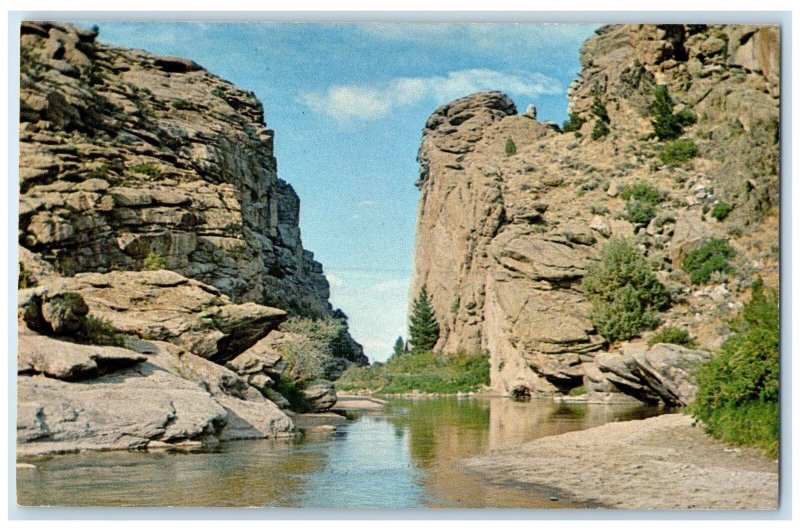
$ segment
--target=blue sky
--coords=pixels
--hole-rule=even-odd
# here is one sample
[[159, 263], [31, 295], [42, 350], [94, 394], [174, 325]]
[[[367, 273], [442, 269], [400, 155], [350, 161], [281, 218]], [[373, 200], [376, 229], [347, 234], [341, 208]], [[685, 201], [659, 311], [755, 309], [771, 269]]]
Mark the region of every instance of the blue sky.
[[304, 244], [322, 264], [331, 284], [332, 303], [349, 315], [352, 334], [373, 361], [387, 359], [397, 335], [406, 336], [406, 314], [412, 262], [418, 193], [414, 185], [419, 170], [415, 159], [425, 121], [438, 105], [482, 89], [506, 91], [522, 112], [530, 102], [537, 106], [539, 119], [563, 122], [566, 118], [566, 90], [579, 68], [578, 53], [581, 44], [598, 25], [514, 24], [332, 24], [198, 23], [90, 21], [81, 25], [99, 25], [101, 42], [191, 58], [213, 73], [255, 93], [264, 104], [267, 127], [275, 130], [275, 146], [279, 176], [293, 185], [301, 199], [301, 227]]

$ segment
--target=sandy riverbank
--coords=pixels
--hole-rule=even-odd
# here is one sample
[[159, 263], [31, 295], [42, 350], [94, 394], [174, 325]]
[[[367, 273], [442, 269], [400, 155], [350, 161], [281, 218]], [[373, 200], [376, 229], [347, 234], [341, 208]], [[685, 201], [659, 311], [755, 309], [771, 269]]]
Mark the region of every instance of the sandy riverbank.
[[462, 461], [464, 466], [494, 482], [521, 484], [558, 489], [565, 496], [581, 502], [592, 502], [604, 507], [631, 509], [776, 509], [778, 502], [778, 464], [776, 460], [766, 458], [758, 450], [726, 446], [706, 435], [699, 426], [692, 426], [692, 418], [681, 414], [669, 414], [642, 420], [612, 423], [591, 429], [538, 439], [516, 448]]

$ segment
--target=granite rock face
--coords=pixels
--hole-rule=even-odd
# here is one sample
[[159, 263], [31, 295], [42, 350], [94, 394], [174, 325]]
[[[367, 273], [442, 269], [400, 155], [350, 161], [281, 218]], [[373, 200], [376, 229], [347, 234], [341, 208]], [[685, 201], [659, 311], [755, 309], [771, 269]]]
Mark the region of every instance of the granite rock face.
[[290, 185], [278, 178], [273, 150], [273, 132], [265, 127], [263, 106], [251, 93], [241, 90], [186, 59], [160, 57], [145, 52], [112, 47], [96, 42], [96, 34], [75, 27], [25, 21], [21, 27], [20, 215], [19, 242], [68, 277], [81, 272], [145, 269], [148, 256], [157, 256], [166, 268], [215, 287], [236, 302], [254, 302], [314, 317], [330, 316], [329, 287], [320, 265], [302, 245], [299, 225], [299, 199]]
[[[21, 23], [19, 212], [18, 389], [18, 453], [31, 454], [86, 450], [198, 447], [232, 439], [292, 436], [295, 432], [288, 401], [273, 388], [288, 364], [278, 353], [264, 349], [265, 342], [289, 316], [337, 321], [342, 324], [333, 357], [336, 367], [368, 362], [360, 345], [348, 334], [345, 314], [329, 305], [329, 287], [320, 263], [302, 245], [299, 223], [300, 200], [290, 185], [278, 178], [272, 144], [273, 132], [265, 127], [263, 106], [254, 96], [213, 75], [188, 58], [166, 57], [101, 44], [93, 31], [47, 22]], [[114, 346], [85, 343], [111, 341], [99, 335], [113, 333]], [[86, 332], [97, 327], [98, 338]]]
[[[609, 238], [632, 238], [656, 267], [656, 274], [673, 295], [673, 306], [662, 316], [665, 324], [687, 329], [707, 348], [717, 347], [727, 318], [739, 307], [755, 274], [774, 286], [778, 281], [778, 216], [779, 32], [777, 27], [688, 25], [684, 26], [622, 25], [603, 27], [581, 47], [581, 72], [568, 91], [570, 112], [586, 121], [577, 132], [562, 133], [559, 127], [518, 113], [512, 100], [500, 92], [476, 93], [439, 107], [426, 123], [418, 156], [420, 198], [411, 300], [425, 283], [442, 331], [437, 347], [447, 352], [489, 350], [492, 387], [503, 394], [563, 393], [586, 382], [600, 393], [620, 393], [601, 375], [594, 358], [609, 348], [592, 324], [581, 280]], [[653, 137], [649, 108], [658, 85], [665, 85], [675, 104], [674, 112], [689, 108], [697, 119], [683, 134], [698, 146], [696, 158], [685, 164], [665, 164], [659, 158], [663, 144]], [[709, 237], [726, 238], [737, 249], [738, 273], [705, 289], [694, 288], [679, 267], [683, 256]], [[665, 192], [656, 217], [644, 227], [626, 221], [622, 189], [635, 182], [645, 182]], [[590, 111], [596, 95], [608, 111], [610, 135], [597, 140], [590, 138], [596, 117]], [[735, 206], [724, 222], [714, 219], [709, 213], [719, 201]], [[516, 153], [506, 154], [507, 139], [514, 141]]]

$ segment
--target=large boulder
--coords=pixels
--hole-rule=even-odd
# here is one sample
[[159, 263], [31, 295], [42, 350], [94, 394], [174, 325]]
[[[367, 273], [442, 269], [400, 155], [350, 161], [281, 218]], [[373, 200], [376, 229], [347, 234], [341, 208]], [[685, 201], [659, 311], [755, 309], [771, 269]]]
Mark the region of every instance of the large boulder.
[[145, 356], [125, 348], [109, 346], [84, 345], [63, 341], [40, 335], [19, 335], [18, 342], [17, 372], [24, 375], [39, 374], [62, 380], [82, 380], [113, 372], [133, 366], [147, 359]]
[[302, 388], [302, 393], [309, 404], [312, 412], [321, 412], [329, 410], [335, 405], [337, 398], [335, 388], [333, 383], [327, 380], [317, 379], [305, 384]]
[[286, 318], [286, 311], [250, 303], [234, 304], [216, 288], [182, 276], [171, 270], [133, 272], [117, 271], [106, 273], [85, 273], [57, 281], [55, 290], [77, 292], [86, 301], [92, 315], [108, 320], [121, 332], [153, 340], [162, 340], [176, 344], [199, 356], [222, 363], [235, 357], [272, 331]]
[[[294, 423], [288, 415], [230, 370], [186, 351], [171, 343], [157, 341], [129, 340], [129, 346], [139, 353], [113, 347], [92, 347], [103, 354], [92, 362], [120, 355], [120, 351], [130, 352], [138, 365], [93, 378], [90, 370], [81, 373], [88, 378], [72, 383], [39, 375], [26, 376], [36, 371], [24, 370], [19, 378], [18, 409], [18, 450], [22, 455], [94, 449], [100, 450], [162, 447], [190, 443], [208, 445], [227, 440], [294, 436]], [[36, 341], [36, 335], [22, 339]], [[35, 357], [30, 365], [38, 366]], [[43, 338], [51, 344], [57, 340]]]
[[687, 406], [694, 398], [698, 388], [693, 374], [699, 365], [710, 359], [711, 355], [708, 351], [689, 349], [678, 345], [668, 344], [657, 344], [649, 349], [644, 344], [633, 343], [624, 345], [622, 352], [603, 353], [595, 356], [595, 362], [608, 381], [621, 391], [647, 403], [661, 402], [669, 406]]

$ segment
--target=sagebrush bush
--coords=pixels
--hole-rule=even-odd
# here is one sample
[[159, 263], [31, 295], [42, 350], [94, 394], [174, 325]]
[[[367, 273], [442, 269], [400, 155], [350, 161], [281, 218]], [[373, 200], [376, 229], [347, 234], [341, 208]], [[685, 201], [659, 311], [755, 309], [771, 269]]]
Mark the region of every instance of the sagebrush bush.
[[620, 191], [620, 197], [627, 201], [624, 212], [624, 217], [632, 223], [640, 225], [647, 225], [656, 215], [658, 211], [657, 207], [665, 199], [665, 194], [655, 187], [647, 183], [641, 182], [636, 182], [631, 185], [623, 186]]
[[694, 348], [698, 345], [696, 339], [689, 334], [685, 329], [671, 326], [666, 326], [659, 329], [656, 334], [650, 337], [647, 342], [648, 346], [652, 346], [659, 343], [664, 343], [678, 345], [690, 348]]
[[735, 333], [725, 341], [717, 355], [698, 369], [697, 376], [698, 391], [690, 409], [691, 413], [704, 422], [709, 433], [728, 442], [761, 447], [772, 455], [777, 455], [779, 435], [779, 366], [780, 362], [779, 323], [779, 299], [776, 290], [765, 288], [759, 279], [753, 284], [751, 298], [731, 325]]
[[677, 139], [664, 144], [659, 156], [661, 161], [665, 164], [672, 165], [686, 162], [696, 156], [698, 151], [696, 145], [692, 139]]
[[666, 309], [670, 303], [670, 298], [667, 290], [656, 278], [650, 264], [639, 250], [630, 242], [623, 238], [616, 238], [609, 241], [601, 252], [600, 261], [589, 268], [582, 281], [582, 285], [588, 299], [592, 305], [590, 317], [593, 325], [606, 340], [629, 339], [638, 335], [642, 330], [655, 327], [660, 321], [659, 312]]
[[706, 239], [698, 248], [687, 253], [684, 257], [681, 263], [681, 268], [688, 273], [693, 284], [700, 284], [708, 282], [714, 272], [730, 273], [734, 270], [729, 261], [734, 257], [735, 252], [725, 239], [717, 238]]

